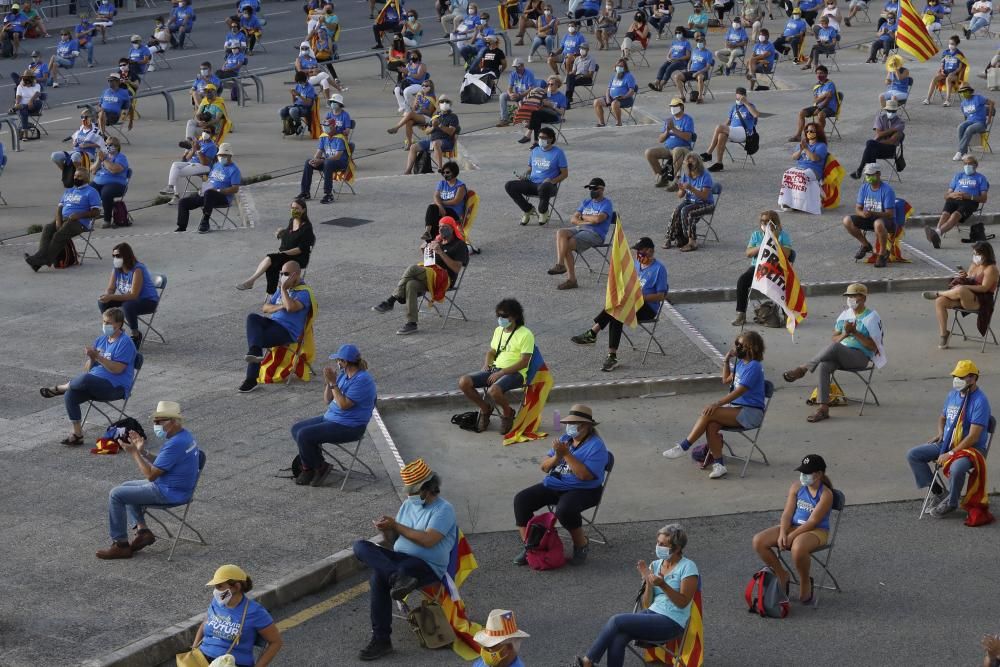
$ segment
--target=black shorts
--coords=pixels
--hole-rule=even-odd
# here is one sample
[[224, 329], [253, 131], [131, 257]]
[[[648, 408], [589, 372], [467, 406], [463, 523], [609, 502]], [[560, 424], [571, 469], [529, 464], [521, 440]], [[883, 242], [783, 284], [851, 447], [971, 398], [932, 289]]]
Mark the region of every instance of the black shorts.
[[828, 107], [810, 106], [803, 109], [803, 112], [806, 117], [814, 116], [820, 112], [822, 112], [826, 118], [834, 118], [837, 114]]
[[954, 200], [948, 199], [945, 203], [943, 211], [949, 213], [960, 212], [960, 222], [964, 222], [976, 212], [980, 206], [979, 202], [972, 200]]
[[[696, 73], [685, 70], [679, 73], [682, 75], [684, 83], [695, 80], [698, 74], [707, 75], [706, 71], [700, 71]], [[707, 76], [703, 77], [707, 80]]]
[[105, 121], [108, 126], [117, 124], [120, 118], [120, 114], [110, 111], [104, 110], [105, 117]]
[[[863, 231], [874, 231], [874, 225], [876, 218], [865, 218], [858, 215], [851, 215], [850, 218], [855, 227]], [[891, 234], [895, 232], [896, 228], [895, 222], [882, 218], [885, 224], [887, 232]]]

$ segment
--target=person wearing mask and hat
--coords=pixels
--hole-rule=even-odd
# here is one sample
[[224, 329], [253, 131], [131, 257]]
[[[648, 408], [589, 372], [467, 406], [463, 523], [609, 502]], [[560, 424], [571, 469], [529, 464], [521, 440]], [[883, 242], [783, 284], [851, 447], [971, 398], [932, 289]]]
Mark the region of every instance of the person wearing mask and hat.
[[[416, 333], [421, 297], [433, 287], [432, 301], [440, 300], [456, 279], [463, 266], [467, 265], [469, 258], [467, 245], [464, 239], [460, 224], [451, 216], [442, 216], [437, 223], [437, 233], [432, 239], [421, 244], [424, 255], [423, 263], [410, 265], [404, 272], [393, 294], [380, 303], [372, 307], [375, 312], [386, 313], [393, 309], [396, 303], [404, 304], [407, 310], [406, 321], [396, 334], [407, 335]], [[430, 279], [429, 272], [435, 273], [433, 284]]]
[[[238, 667], [267, 667], [274, 659], [284, 644], [279, 629], [266, 609], [247, 595], [253, 588], [253, 582], [244, 570], [233, 564], [227, 564], [218, 568], [205, 587], [213, 587], [213, 596], [204, 620], [197, 630], [191, 649], [200, 652], [206, 661], [213, 661], [221, 656], [230, 654]], [[254, 647], [262, 641], [266, 646], [258, 656], [254, 656]]]
[[548, 275], [559, 275], [566, 274], [566, 280], [558, 285], [557, 289], [562, 290], [577, 288], [574, 253], [578, 251], [582, 252], [604, 243], [615, 214], [612, 201], [604, 196], [606, 184], [602, 178], [594, 177], [584, 188], [589, 190], [589, 196], [583, 200], [569, 221], [573, 227], [556, 230], [555, 240], [556, 244], [556, 264], [548, 270]]
[[585, 42], [579, 47], [579, 55], [574, 59], [572, 69], [566, 73], [566, 84], [567, 110], [571, 108], [575, 90], [577, 85], [586, 86], [591, 86], [598, 68], [598, 64], [590, 54], [590, 46]]
[[876, 235], [882, 251], [875, 261], [875, 268], [886, 268], [889, 259], [888, 240], [890, 234], [894, 234], [898, 226], [905, 223], [895, 219], [896, 196], [892, 188], [880, 179], [880, 169], [877, 163], [868, 163], [863, 168], [864, 182], [859, 189], [854, 215], [844, 216], [843, 223], [846, 231], [862, 244], [855, 256], [855, 260], [861, 261], [868, 254], [873, 252], [873, 248], [865, 236], [865, 232], [872, 231]]
[[94, 23], [98, 28], [101, 34], [101, 44], [107, 44], [107, 30], [114, 26], [114, 19], [116, 18], [118, 11], [114, 0], [97, 0], [94, 7], [95, 15]]
[[43, 227], [37, 252], [33, 255], [25, 253], [24, 260], [36, 273], [42, 266], [51, 266], [72, 238], [92, 229], [94, 218], [100, 214], [102, 202], [98, 193], [89, 183], [89, 172], [81, 166], [76, 166], [73, 176], [73, 186], [65, 189], [56, 210], [55, 220]]
[[220, 141], [219, 137], [223, 137], [228, 130], [227, 126], [228, 122], [225, 104], [218, 95], [218, 86], [214, 83], [210, 82], [205, 84], [202, 98], [194, 112], [193, 117], [185, 123], [185, 141], [178, 144], [183, 148], [191, 148], [189, 144], [193, 144], [194, 137], [200, 136], [202, 131], [208, 131], [212, 139]]
[[131, 48], [128, 56], [130, 63], [130, 69], [129, 78], [136, 81], [140, 80], [142, 76], [147, 72], [152, 59], [152, 54], [148, 47], [143, 44], [140, 35], [133, 34], [130, 39]]
[[887, 90], [879, 95], [879, 103], [881, 108], [885, 107], [886, 102], [890, 99], [895, 99], [901, 106], [906, 104], [913, 81], [910, 71], [904, 66], [904, 62], [901, 56], [893, 53], [886, 61], [886, 72], [885, 82]]
[[128, 110], [131, 104], [131, 97], [126, 89], [122, 88], [120, 75], [116, 72], [112, 72], [107, 76], [108, 86], [102, 93], [99, 101], [100, 107], [98, 114], [98, 124], [100, 132], [106, 135], [106, 126], [117, 124], [123, 112]]
[[438, 110], [432, 117], [427, 138], [411, 144], [408, 151], [407, 162], [404, 175], [412, 175], [418, 152], [429, 152], [433, 154], [433, 162], [437, 164], [443, 164], [443, 154], [454, 150], [457, 141], [457, 137], [461, 130], [458, 116], [453, 112], [450, 98], [443, 94], [438, 98]]
[[[155, 437], [164, 441], [155, 457], [147, 450], [145, 435], [131, 430], [119, 439], [124, 450], [131, 455], [144, 479], [127, 481], [110, 490], [108, 511], [111, 546], [96, 553], [97, 558], [104, 560], [131, 558], [136, 552], [156, 542], [156, 538], [144, 521], [145, 508], [151, 506], [177, 506], [189, 502], [199, 478], [201, 453], [193, 435], [183, 427], [183, 418], [179, 403], [172, 401], [159, 401], [152, 416]], [[133, 540], [128, 540], [129, 522], [135, 528]]]
[[329, 97], [331, 89], [335, 87], [332, 82], [332, 77], [330, 73], [321, 69], [317, 59], [308, 41], [304, 41], [300, 44], [299, 53], [295, 61], [295, 68], [297, 72], [304, 72], [310, 85], [321, 87], [325, 95]]
[[73, 41], [69, 29], [63, 29], [60, 34], [60, 39], [55, 48], [55, 52], [50, 58], [48, 67], [51, 73], [52, 81], [52, 87], [57, 89], [60, 85], [58, 78], [59, 68], [68, 69], [72, 69], [75, 64], [75, 60], [79, 55], [79, 51], [77, 43]]
[[324, 194], [320, 204], [329, 204], [334, 202], [333, 187], [333, 176], [335, 172], [345, 171], [348, 167], [348, 148], [342, 135], [336, 132], [334, 123], [327, 118], [322, 121], [322, 134], [319, 139], [318, 147], [313, 157], [305, 161], [303, 169], [298, 198], [305, 200], [310, 199], [311, 195], [313, 175], [316, 170], [322, 170]]
[[207, 129], [203, 129], [197, 139], [193, 137], [186, 142], [188, 146], [182, 155], [180, 160], [172, 163], [168, 175], [168, 184], [159, 194], [171, 197], [171, 204], [175, 204], [179, 198], [177, 183], [180, 177], [189, 177], [208, 174], [211, 170], [216, 158], [219, 148], [212, 139], [212, 133]]
[[819, 55], [835, 55], [840, 39], [840, 34], [836, 27], [832, 26], [829, 16], [824, 16], [819, 19], [819, 26], [814, 29], [816, 39], [816, 43], [812, 48], [808, 60], [801, 68], [804, 71], [811, 70], [814, 66], [819, 64]]
[[349, 139], [352, 131], [352, 119], [345, 107], [343, 94], [335, 93], [330, 96], [328, 101], [329, 109], [325, 116], [325, 122], [333, 125], [333, 133], [343, 135], [345, 139]]
[[[669, 287], [667, 269], [660, 261], [654, 258], [655, 248], [653, 241], [648, 237], [643, 237], [632, 247], [636, 252], [635, 266], [642, 292], [643, 304], [636, 312], [636, 317], [639, 322], [648, 322], [656, 319], [662, 304], [666, 299]], [[572, 342], [579, 345], [591, 345], [596, 343], [597, 336], [605, 327], [609, 328], [608, 354], [601, 368], [603, 372], [609, 372], [618, 366], [617, 352], [621, 341], [623, 323], [606, 310], [602, 310], [594, 319], [594, 325], [583, 333], [571, 338]]]
[[676, 190], [675, 178], [681, 171], [684, 160], [693, 147], [695, 123], [692, 117], [685, 113], [685, 103], [681, 97], [673, 97], [670, 102], [669, 108], [670, 114], [664, 122], [657, 142], [663, 145], [647, 149], [644, 154], [654, 175], [656, 187], [669, 187], [670, 192]]
[[[540, 467], [545, 476], [543, 481], [517, 493], [513, 500], [515, 520], [523, 544], [527, 538], [527, 524], [537, 510], [552, 505], [559, 522], [572, 536], [573, 552], [568, 564], [581, 565], [586, 561], [589, 551], [589, 542], [583, 528], [582, 512], [594, 506], [600, 501], [603, 482], [610, 454], [595, 427], [600, 423], [595, 421], [591, 407], [575, 403], [561, 420], [565, 427], [565, 433], [553, 440], [552, 447], [543, 459]], [[527, 564], [527, 550], [523, 545], [513, 563], [522, 566]]]
[[333, 468], [324, 459], [321, 445], [354, 442], [362, 438], [373, 413], [377, 396], [377, 389], [374, 379], [368, 370], [368, 365], [355, 345], [344, 344], [328, 358], [335, 362], [335, 366], [328, 366], [323, 369], [325, 383], [323, 397], [328, 406], [325, 414], [297, 422], [291, 428], [291, 434], [297, 446], [302, 467], [300, 474], [294, 479], [297, 485], [321, 486]]
[[797, 366], [783, 373], [786, 382], [794, 382], [810, 372], [818, 372], [819, 378], [816, 403], [821, 407], [806, 419], [810, 422], [818, 422], [829, 418], [830, 380], [832, 373], [837, 370], [860, 371], [872, 364], [881, 369], [887, 362], [883, 340], [883, 326], [878, 313], [867, 306], [868, 287], [858, 282], [848, 286], [844, 294], [847, 307], [837, 318], [831, 338], [831, 343], [804, 365]]
[[448, 161], [441, 167], [440, 172], [442, 179], [438, 184], [435, 190], [433, 203], [428, 206], [425, 213], [425, 230], [421, 237], [422, 241], [429, 242], [437, 236], [440, 219], [446, 216], [450, 217], [460, 225], [464, 218], [466, 210], [466, 199], [468, 192], [466, 185], [458, 179], [460, 171], [459, 165], [454, 161]]
[[384, 547], [367, 540], [358, 540], [353, 543], [353, 554], [372, 571], [369, 578], [372, 633], [371, 641], [358, 653], [362, 662], [375, 660], [392, 652], [392, 601], [402, 601], [417, 588], [437, 583], [445, 576], [452, 551], [458, 539], [458, 526], [453, 506], [441, 496], [441, 478], [420, 458], [399, 470], [406, 498], [394, 518], [384, 515], [373, 521], [374, 526], [381, 532]]
[[221, 85], [221, 80], [213, 72], [211, 63], [207, 61], [200, 64], [198, 74], [195, 78], [190, 90], [191, 91], [192, 105], [197, 108], [201, 103], [204, 96], [206, 86], [210, 84], [214, 86], [216, 91]]
[[528, 92], [539, 85], [538, 81], [532, 71], [526, 68], [524, 60], [517, 56], [513, 61], [507, 89], [499, 94], [500, 119], [496, 127], [505, 127], [510, 125], [510, 115], [511, 107], [522, 101]]
[[960, 106], [965, 119], [958, 127], [958, 150], [951, 160], [960, 162], [969, 152], [969, 146], [974, 136], [984, 134], [992, 122], [996, 111], [995, 102], [981, 95], [975, 93], [973, 87], [967, 83], [963, 83], [959, 88]]
[[991, 413], [990, 403], [984, 392], [978, 385], [980, 371], [972, 360], [959, 360], [951, 373], [953, 387], [948, 393], [937, 422], [937, 431], [935, 437], [927, 443], [913, 447], [905, 455], [918, 488], [922, 489], [931, 485], [937, 469], [952, 460], [948, 474], [951, 489], [946, 489], [935, 483], [928, 510], [932, 517], [940, 518], [956, 510], [961, 500], [965, 479], [973, 465], [973, 459], [959, 453], [972, 447], [985, 457], [990, 436], [988, 430]]
[[34, 76], [35, 82], [42, 88], [51, 83], [51, 79], [49, 67], [42, 59], [39, 51], [35, 50], [31, 52], [31, 60], [27, 65], [25, 72], [16, 72], [11, 72], [11, 79], [15, 85], [19, 84], [25, 73], [30, 71]]
[[810, 576], [811, 553], [828, 543], [830, 526], [830, 514], [834, 500], [833, 486], [826, 472], [826, 463], [821, 455], [809, 454], [803, 458], [796, 470], [800, 477], [790, 485], [785, 504], [779, 524], [758, 533], [753, 537], [752, 545], [762, 562], [773, 570], [779, 580], [781, 589], [787, 593], [791, 577], [774, 550], [790, 552], [792, 563], [797, 573], [799, 585], [799, 601], [804, 605], [813, 603], [813, 580]]
[[26, 69], [18, 81], [14, 95], [14, 101], [11, 109], [16, 112], [20, 120], [20, 126], [19, 135], [21, 140], [25, 140], [27, 136], [27, 131], [31, 124], [30, 115], [41, 113], [43, 102], [41, 85], [37, 82], [34, 71]]
[[774, 41], [774, 48], [786, 56], [791, 52], [794, 60], [798, 61], [800, 54], [800, 50], [804, 40], [808, 26], [807, 22], [802, 19], [802, 11], [799, 7], [795, 7], [792, 12], [783, 30], [783, 34]]
[[866, 142], [858, 168], [850, 174], [851, 178], [856, 180], [860, 178], [865, 165], [875, 162], [880, 159], [894, 159], [898, 149], [905, 137], [905, 122], [899, 114], [899, 103], [894, 99], [889, 99], [882, 110], [877, 114], [873, 122], [874, 137]]
[[20, 44], [25, 35], [27, 21], [27, 17], [20, 11], [20, 7], [17, 3], [13, 3], [10, 7], [10, 11], [2, 18], [2, 27], [0, 27], [0, 39], [11, 41], [13, 49], [12, 58], [17, 58]]
[[472, 639], [481, 646], [480, 657], [473, 662], [471, 667], [525, 667], [525, 663], [518, 656], [522, 640], [531, 636], [519, 628], [513, 611], [501, 609], [494, 609], [490, 613], [483, 629], [476, 633]]
[[935, 249], [940, 249], [942, 237], [949, 231], [971, 217], [987, 200], [990, 184], [986, 177], [978, 171], [978, 161], [973, 155], [966, 155], [963, 160], [963, 169], [954, 175], [945, 196], [944, 207], [936, 227], [925, 227], [925, 235]]
[[760, 113], [756, 107], [747, 97], [746, 87], [737, 87], [735, 91], [735, 102], [730, 108], [728, 125], [716, 125], [710, 145], [707, 151], [699, 155], [706, 162], [712, 159], [714, 154], [715, 162], [708, 167], [708, 172], [718, 172], [724, 170], [723, 155], [727, 142], [731, 141], [738, 144], [745, 144], [747, 137], [755, 132]]
[[500, 39], [498, 35], [492, 34], [485, 37], [485, 45], [475, 55], [470, 65], [469, 72], [473, 74], [491, 74], [494, 78], [485, 80], [494, 89], [502, 74], [507, 69], [506, 55], [499, 45]]
[[210, 229], [210, 220], [213, 209], [219, 207], [226, 208], [232, 204], [233, 198], [240, 189], [241, 177], [240, 171], [233, 161], [233, 152], [230, 143], [222, 143], [218, 150], [218, 160], [211, 168], [202, 192], [191, 194], [179, 200], [177, 208], [177, 225], [176, 232], [185, 232], [187, 229], [190, 211], [198, 208], [202, 209], [203, 213], [198, 229], [198, 233], [208, 233]]

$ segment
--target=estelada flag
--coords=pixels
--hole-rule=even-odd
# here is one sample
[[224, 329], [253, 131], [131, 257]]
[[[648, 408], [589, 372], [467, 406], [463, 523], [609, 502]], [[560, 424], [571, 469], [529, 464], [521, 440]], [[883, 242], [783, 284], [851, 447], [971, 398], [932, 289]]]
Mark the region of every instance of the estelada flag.
[[912, 206], [902, 198], [896, 198], [894, 209], [894, 214], [896, 222], [895, 231], [888, 235], [887, 242], [888, 248], [884, 249], [880, 240], [877, 235], [873, 253], [866, 259], [866, 263], [874, 264], [879, 256], [885, 252], [889, 253], [888, 262], [910, 263], [911, 260], [905, 258], [902, 254], [902, 244], [905, 233], [905, 222], [912, 214]]
[[502, 0], [497, 6], [497, 13], [500, 23], [501, 30], [507, 30], [515, 26], [511, 22], [510, 10], [517, 8], [518, 4], [516, 1], [511, 2], [504, 0]]
[[536, 344], [527, 370], [524, 400], [510, 432], [504, 435], [503, 446], [544, 438], [548, 434], [538, 430], [548, 395], [554, 383], [553, 378], [541, 354]]
[[619, 216], [614, 230], [606, 292], [605, 311], [623, 324], [633, 328], [637, 327], [637, 312], [643, 305], [642, 289], [628, 243], [624, 234], [621, 217]]
[[310, 304], [301, 340], [285, 346], [280, 346], [268, 349], [266, 354], [260, 366], [258, 377], [258, 382], [264, 384], [284, 382], [292, 372], [303, 381], [309, 381], [311, 377], [311, 371], [310, 364], [315, 357], [315, 340], [313, 330], [313, 324], [317, 310], [316, 300], [310, 288], [303, 283], [289, 291], [305, 290], [309, 294]]
[[[675, 654], [679, 652], [680, 662], [686, 667], [702, 667], [704, 660], [704, 635], [701, 579], [699, 575], [698, 589], [692, 601], [688, 629], [683, 646], [677, 647], [680, 642], [679, 638], [667, 642], [666, 648]], [[675, 662], [662, 647], [649, 647], [644, 649], [642, 659], [648, 663], [661, 663], [672, 666]]]
[[481, 630], [482, 626], [469, 620], [459, 592], [460, 587], [478, 564], [462, 531], [458, 529], [456, 542], [451, 552], [446, 573], [440, 581], [440, 585], [434, 584], [421, 590], [440, 605], [456, 635], [456, 639], [452, 646], [455, 653], [465, 660], [470, 661], [480, 657], [481, 646], [474, 639], [474, 635]]
[[397, 23], [402, 15], [400, 0], [387, 0], [385, 4], [376, 17], [375, 22], [375, 26], [380, 26], [387, 22], [387, 15], [390, 8], [394, 9], [396, 18], [394, 19]]
[[764, 236], [758, 251], [751, 290], [757, 290], [782, 308], [787, 316], [787, 330], [793, 334], [797, 324], [804, 320], [807, 315], [806, 297], [793, 267], [785, 255], [773, 231], [772, 226], [768, 225], [764, 232]]
[[896, 46], [923, 63], [935, 55], [939, 50], [922, 19], [909, 0], [899, 0], [899, 7], [898, 26], [895, 39]]

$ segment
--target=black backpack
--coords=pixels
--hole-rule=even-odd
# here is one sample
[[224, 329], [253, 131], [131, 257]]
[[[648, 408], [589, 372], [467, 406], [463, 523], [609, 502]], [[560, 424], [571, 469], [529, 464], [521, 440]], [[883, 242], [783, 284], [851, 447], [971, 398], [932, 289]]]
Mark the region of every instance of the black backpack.
[[479, 411], [470, 411], [453, 415], [451, 419], [451, 423], [458, 426], [462, 429], [471, 431], [478, 432], [478, 427]]
[[432, 162], [430, 152], [421, 150], [416, 155], [413, 172], [417, 174], [425, 174], [432, 173]]

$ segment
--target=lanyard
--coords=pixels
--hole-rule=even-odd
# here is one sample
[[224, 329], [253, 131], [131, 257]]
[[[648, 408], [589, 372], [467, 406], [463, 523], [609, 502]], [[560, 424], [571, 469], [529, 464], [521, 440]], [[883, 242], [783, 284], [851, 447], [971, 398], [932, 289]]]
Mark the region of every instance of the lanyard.
[[498, 356], [502, 348], [505, 352], [507, 347], [518, 326], [515, 326], [514, 330], [512, 330], [508, 336], [507, 340], [504, 344], [503, 339], [502, 330], [498, 340], [498, 344], [495, 353], [494, 362]]

